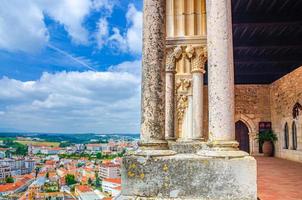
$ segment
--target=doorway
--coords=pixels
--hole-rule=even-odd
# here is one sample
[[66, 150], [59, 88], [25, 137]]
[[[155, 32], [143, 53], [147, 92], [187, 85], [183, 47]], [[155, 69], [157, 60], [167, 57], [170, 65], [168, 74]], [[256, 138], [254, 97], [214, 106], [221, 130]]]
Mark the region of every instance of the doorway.
[[245, 123], [241, 121], [239, 121], [235, 123], [235, 138], [236, 140], [239, 144], [239, 149], [246, 152], [250, 153], [250, 147], [249, 134], [249, 130]]

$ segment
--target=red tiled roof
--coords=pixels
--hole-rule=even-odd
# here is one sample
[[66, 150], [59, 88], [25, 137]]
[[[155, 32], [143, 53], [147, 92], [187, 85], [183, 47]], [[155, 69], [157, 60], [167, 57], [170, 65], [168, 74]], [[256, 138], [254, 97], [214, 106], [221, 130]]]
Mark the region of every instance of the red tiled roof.
[[93, 191], [91, 187], [87, 185], [78, 185], [74, 187], [76, 188], [75, 189], [80, 191], [81, 192], [89, 192]]
[[114, 188], [113, 189], [121, 191], [123, 189], [121, 188], [123, 187], [119, 186]]
[[44, 163], [47, 165], [52, 165], [56, 164], [56, 161], [52, 160], [48, 160]]
[[118, 184], [121, 184], [121, 178], [106, 178], [102, 180], [104, 181]]
[[120, 167], [120, 164], [108, 163], [104, 163], [100, 165], [102, 166], [100, 167]]
[[91, 144], [87, 144], [88, 147], [101, 147], [103, 145], [99, 144], [93, 144], [95, 143]]
[[31, 179], [33, 178], [29, 176], [24, 176], [22, 179], [14, 183], [5, 183], [7, 184], [0, 185], [0, 192], [3, 192], [14, 191], [24, 185]]

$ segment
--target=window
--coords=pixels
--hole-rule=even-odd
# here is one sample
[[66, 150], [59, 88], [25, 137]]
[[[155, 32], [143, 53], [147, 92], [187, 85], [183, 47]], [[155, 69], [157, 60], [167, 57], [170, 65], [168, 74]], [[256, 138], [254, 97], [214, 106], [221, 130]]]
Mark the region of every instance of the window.
[[289, 147], [289, 136], [288, 127], [288, 123], [286, 123], [284, 129], [284, 149], [288, 149]]
[[293, 110], [293, 118], [295, 119], [299, 116], [300, 112], [301, 109], [302, 111], [302, 107], [298, 102], [294, 105]]
[[294, 121], [292, 124], [292, 145], [293, 149], [292, 147], [293, 150], [297, 150], [297, 129], [296, 124]]

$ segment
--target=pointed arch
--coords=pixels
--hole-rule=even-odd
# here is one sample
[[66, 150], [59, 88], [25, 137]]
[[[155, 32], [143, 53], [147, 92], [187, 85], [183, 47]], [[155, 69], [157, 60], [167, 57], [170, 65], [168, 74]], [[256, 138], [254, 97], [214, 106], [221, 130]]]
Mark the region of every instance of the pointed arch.
[[289, 132], [288, 123], [286, 122], [284, 126], [284, 149], [289, 149]]
[[297, 150], [297, 128], [296, 123], [294, 120], [292, 123], [292, 148], [293, 150]]
[[253, 121], [253, 120], [246, 115], [242, 114], [239, 114], [235, 116], [235, 122], [240, 121], [244, 122], [247, 126], [249, 130], [249, 135], [252, 134], [253, 134], [257, 133], [257, 129], [254, 122]]
[[300, 103], [297, 102], [294, 106], [292, 112], [294, 120], [295, 119], [299, 116], [300, 112], [301, 110], [302, 112], [302, 107]]

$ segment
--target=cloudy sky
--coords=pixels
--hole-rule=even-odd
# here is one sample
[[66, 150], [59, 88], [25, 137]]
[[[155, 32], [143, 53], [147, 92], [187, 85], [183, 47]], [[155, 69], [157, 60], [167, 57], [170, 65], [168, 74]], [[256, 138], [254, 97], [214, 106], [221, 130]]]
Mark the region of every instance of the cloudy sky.
[[1, 0], [0, 9], [0, 131], [60, 132], [73, 133], [85, 133], [89, 132], [102, 133], [139, 133], [140, 85], [142, 11], [142, 0], [5, 0]]

